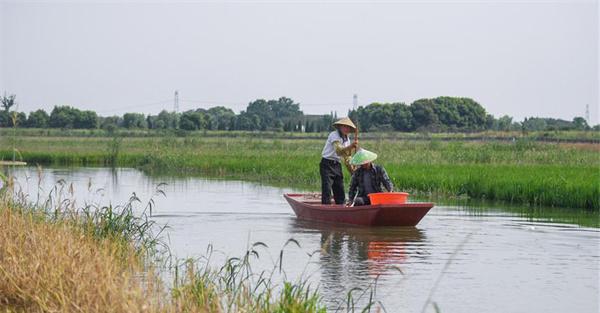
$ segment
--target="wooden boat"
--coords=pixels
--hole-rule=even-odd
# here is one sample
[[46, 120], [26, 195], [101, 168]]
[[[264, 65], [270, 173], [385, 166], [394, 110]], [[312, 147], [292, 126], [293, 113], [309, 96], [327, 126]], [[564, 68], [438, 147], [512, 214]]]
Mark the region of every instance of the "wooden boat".
[[313, 220], [336, 223], [351, 224], [369, 226], [416, 226], [435, 204], [432, 203], [414, 203], [392, 204], [383, 204], [348, 207], [344, 205], [325, 205], [321, 204], [320, 195], [306, 194], [284, 194], [284, 197], [290, 205], [299, 219]]

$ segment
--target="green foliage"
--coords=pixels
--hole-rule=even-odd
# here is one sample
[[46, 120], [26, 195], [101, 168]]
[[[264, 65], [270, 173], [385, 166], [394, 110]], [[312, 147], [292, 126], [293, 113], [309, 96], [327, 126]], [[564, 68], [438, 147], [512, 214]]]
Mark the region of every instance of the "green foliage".
[[10, 110], [16, 103], [15, 98], [16, 100], [16, 95], [12, 94], [13, 95], [8, 95], [8, 97], [5, 93], [4, 95], [1, 99], [0, 97], [0, 101], [2, 105], [3, 111], [7, 112], [11, 111]]
[[27, 127], [38, 128], [45, 128], [49, 126], [49, 121], [50, 117], [44, 110], [40, 109], [30, 113], [26, 124]]
[[148, 124], [144, 115], [145, 114], [137, 113], [125, 113], [123, 116], [123, 125], [125, 128], [132, 129], [144, 129], [148, 127]]
[[50, 127], [55, 128], [78, 129], [93, 129], [98, 128], [98, 117], [95, 111], [84, 111], [68, 106], [55, 106], [50, 115], [48, 123]]
[[578, 130], [583, 131], [591, 129], [587, 122], [584, 118], [580, 117], [575, 117], [572, 121], [568, 121], [560, 119], [548, 118], [530, 117], [532, 118], [525, 118], [522, 124], [522, 129], [526, 131], [538, 131], [545, 130], [549, 131], [554, 130], [558, 131], [559, 130]]
[[360, 107], [355, 111], [351, 111], [349, 115], [359, 123], [361, 129], [365, 131], [386, 131], [390, 130], [403, 131], [476, 131], [486, 129], [493, 124], [493, 117], [486, 114], [485, 110], [481, 105], [469, 98], [443, 97], [429, 99], [421, 99], [414, 101], [409, 107], [403, 103], [374, 103], [364, 107]]
[[[362, 146], [379, 154], [378, 163], [384, 165], [398, 189], [426, 195], [437, 194], [525, 204], [600, 210], [600, 175], [598, 168], [600, 157], [597, 151], [597, 144], [571, 145], [541, 143], [526, 139], [504, 142], [499, 141], [481, 142], [455, 141], [448, 142], [437, 139], [419, 141], [409, 140], [382, 140], [366, 137], [361, 140]], [[193, 136], [181, 138], [173, 137], [152, 137], [124, 138], [119, 147], [116, 165], [138, 167], [150, 172], [188, 175], [192, 174], [251, 180], [274, 184], [317, 190], [319, 185], [318, 164], [323, 143], [322, 139], [285, 139], [259, 138], [253, 133], [239, 138]], [[22, 137], [19, 147], [23, 160], [33, 164], [82, 165], [111, 165], [111, 154], [105, 152], [113, 138], [76, 138]], [[0, 149], [0, 159], [9, 159], [12, 154], [11, 150]], [[0, 147], [6, 146], [7, 139], [0, 138]]]
[[[129, 112], [121, 116], [99, 117], [94, 111], [83, 111], [67, 106], [55, 106], [50, 115], [43, 110], [32, 111], [28, 117], [24, 112], [8, 112], [15, 104], [13, 95], [3, 97], [2, 102], [5, 109], [0, 112], [0, 127], [12, 127], [15, 122], [21, 127], [36, 128], [87, 129], [102, 129], [112, 133], [121, 128], [132, 130], [139, 129], [152, 129], [162, 131], [175, 131], [183, 135], [189, 131], [205, 130], [226, 131], [254, 131], [318, 133], [330, 131], [332, 122], [337, 118], [337, 113], [333, 112], [323, 115], [305, 115], [300, 109], [300, 105], [289, 98], [283, 97], [276, 100], [258, 99], [249, 103], [246, 109], [239, 114], [224, 106], [217, 106], [206, 109], [200, 108], [179, 113], [164, 110], [156, 115], [145, 115], [141, 113]], [[537, 131], [577, 130], [582, 131], [597, 130], [598, 125], [592, 129], [582, 117], [576, 117], [571, 121], [548, 118], [527, 118], [521, 123], [513, 122], [511, 117], [505, 115], [497, 119], [487, 113], [481, 105], [470, 98], [454, 97], [439, 97], [430, 99], [419, 99], [408, 105], [401, 103], [375, 103], [349, 111], [348, 115], [357, 123], [361, 131], [372, 132], [419, 132], [423, 134], [445, 132], [477, 132], [485, 130], [530, 132]]]

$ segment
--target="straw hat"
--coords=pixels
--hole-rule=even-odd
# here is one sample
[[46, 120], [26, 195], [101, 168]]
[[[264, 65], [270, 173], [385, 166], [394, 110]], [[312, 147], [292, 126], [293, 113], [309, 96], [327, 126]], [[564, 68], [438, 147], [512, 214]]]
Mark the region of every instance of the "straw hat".
[[356, 165], [357, 166], [372, 162], [377, 159], [377, 154], [373, 152], [360, 148], [353, 156], [350, 161], [351, 166], [352, 165]]
[[356, 129], [356, 127], [355, 125], [350, 118], [346, 117], [344, 117], [333, 123], [333, 126], [338, 126], [343, 125], [348, 126], [354, 129]]

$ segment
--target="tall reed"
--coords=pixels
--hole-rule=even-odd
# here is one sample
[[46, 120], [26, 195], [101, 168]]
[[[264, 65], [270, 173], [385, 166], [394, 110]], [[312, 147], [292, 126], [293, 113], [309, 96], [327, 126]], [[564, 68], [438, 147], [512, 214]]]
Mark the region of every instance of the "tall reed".
[[[0, 191], [0, 292], [0, 310], [14, 312], [267, 312], [295, 313], [312, 312], [326, 312], [317, 288], [313, 288], [304, 277], [289, 281], [282, 269], [284, 250], [288, 244], [300, 244], [291, 238], [282, 248], [279, 259], [270, 271], [255, 272], [252, 265], [266, 244], [259, 242], [252, 244], [242, 257], [229, 259], [219, 266], [210, 263], [210, 252], [202, 260], [178, 260], [169, 255], [160, 235], [165, 226], [156, 225], [149, 215], [155, 202], [150, 201], [144, 206], [134, 194], [124, 205], [105, 206], [86, 204], [82, 207], [76, 205], [72, 185], [60, 180], [46, 198], [33, 200], [17, 188], [13, 178], [9, 176]], [[350, 300], [351, 306], [338, 308], [339, 311], [353, 312], [358, 310]], [[368, 300], [366, 312], [374, 305]], [[172, 277], [172, 283], [163, 281], [167, 277]], [[161, 194], [160, 184], [156, 194]]]

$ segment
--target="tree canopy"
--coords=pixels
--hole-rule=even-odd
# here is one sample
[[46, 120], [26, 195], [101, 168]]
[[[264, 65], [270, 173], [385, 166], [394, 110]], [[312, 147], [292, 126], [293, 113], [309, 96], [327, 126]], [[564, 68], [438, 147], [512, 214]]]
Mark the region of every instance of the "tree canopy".
[[[92, 129], [98, 128], [113, 130], [118, 128], [137, 129], [179, 129], [188, 131], [201, 130], [243, 130], [256, 131], [267, 130], [274, 131], [319, 132], [330, 130], [332, 122], [338, 117], [335, 112], [322, 115], [305, 115], [300, 109], [300, 104], [287, 97], [269, 100], [259, 99], [250, 102], [244, 110], [237, 114], [231, 109], [221, 106], [194, 109], [179, 113], [164, 110], [154, 116], [132, 111], [119, 116], [102, 117], [93, 111], [79, 109], [69, 106], [55, 106], [49, 114], [41, 109], [29, 113], [10, 111], [16, 104], [14, 95], [8, 96], [1, 97], [0, 127], [12, 127], [14, 123], [21, 127], [39, 128]], [[505, 115], [497, 118], [487, 113], [482, 105], [470, 98], [445, 96], [443, 97], [418, 99], [409, 105], [401, 102], [387, 103], [374, 103], [349, 111], [348, 115], [357, 123], [361, 131], [391, 131], [466, 132], [488, 130], [508, 131], [575, 130], [587, 130], [591, 128], [583, 117], [576, 117], [571, 121], [550, 118], [530, 117], [520, 123], [513, 121], [512, 117]]]

